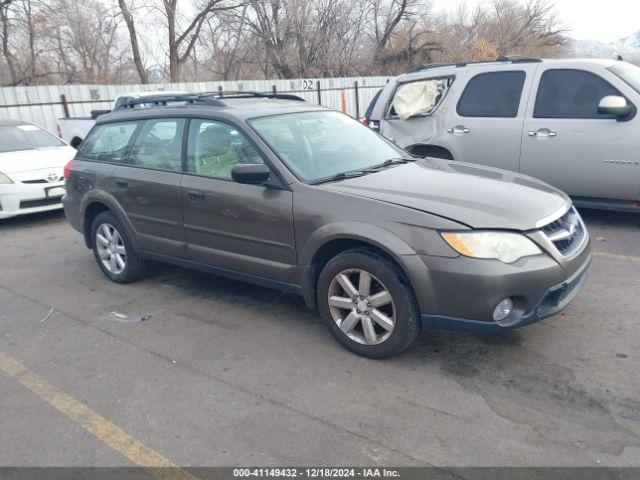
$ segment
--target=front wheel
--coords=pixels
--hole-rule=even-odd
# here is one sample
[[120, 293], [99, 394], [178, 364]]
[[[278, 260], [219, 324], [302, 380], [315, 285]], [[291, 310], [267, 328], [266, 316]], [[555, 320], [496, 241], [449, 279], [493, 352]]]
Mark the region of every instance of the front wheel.
[[147, 269], [147, 263], [137, 257], [125, 232], [118, 219], [110, 212], [102, 212], [93, 220], [91, 231], [94, 256], [103, 273], [111, 280], [117, 283], [130, 283], [144, 276]]
[[396, 265], [375, 252], [366, 250], [352, 250], [343, 253], [330, 260], [321, 272], [318, 284], [318, 303], [321, 314], [335, 338], [343, 345], [356, 354], [373, 358], [384, 358], [400, 353], [414, 341], [420, 329], [418, 309], [411, 289], [403, 274]]

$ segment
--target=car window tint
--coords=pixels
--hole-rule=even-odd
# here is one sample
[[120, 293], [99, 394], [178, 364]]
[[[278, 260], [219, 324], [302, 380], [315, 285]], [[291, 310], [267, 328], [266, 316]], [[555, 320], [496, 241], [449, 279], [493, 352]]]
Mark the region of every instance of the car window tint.
[[96, 126], [88, 137], [81, 145], [78, 156], [80, 158], [113, 162], [122, 162], [128, 146], [135, 131], [140, 122], [126, 122], [122, 123], [107, 124]]
[[580, 119], [611, 118], [611, 116], [598, 114], [598, 104], [605, 96], [612, 95], [621, 96], [620, 92], [599, 76], [586, 71], [565, 69], [555, 69], [545, 71], [541, 78], [534, 110], [534, 118], [567, 118]]
[[221, 122], [210, 120], [192, 120], [189, 131], [188, 154], [188, 171], [194, 173], [215, 178], [231, 179], [231, 171], [234, 166], [241, 164], [260, 164], [264, 163], [260, 154], [244, 135], [234, 126]]
[[524, 71], [507, 71], [505, 72], [493, 72], [480, 74], [472, 78], [466, 87], [459, 101], [457, 108], [458, 114], [465, 117], [517, 117], [522, 92], [526, 76]]
[[171, 119], [164, 118], [155, 120], [146, 120], [134, 144], [129, 157], [129, 163], [138, 166], [163, 170], [182, 171], [182, 141], [185, 119]]

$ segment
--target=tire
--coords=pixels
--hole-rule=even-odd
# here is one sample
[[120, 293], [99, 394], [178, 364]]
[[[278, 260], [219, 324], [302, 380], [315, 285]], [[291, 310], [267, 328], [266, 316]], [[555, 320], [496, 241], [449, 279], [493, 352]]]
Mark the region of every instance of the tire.
[[[420, 330], [419, 312], [412, 289], [399, 267], [374, 251], [363, 249], [356, 249], [341, 253], [327, 263], [320, 274], [317, 287], [317, 303], [322, 317], [336, 340], [352, 352], [370, 358], [384, 358], [399, 354], [412, 344]], [[369, 295], [359, 295], [367, 292], [367, 279], [362, 280], [364, 274], [368, 274]], [[345, 282], [341, 275], [345, 275], [349, 283]], [[389, 299], [391, 303], [382, 303]]]
[[93, 252], [98, 265], [105, 275], [113, 282], [124, 284], [133, 282], [145, 276], [148, 268], [148, 262], [139, 259], [136, 254], [121, 223], [113, 213], [108, 210], [97, 215], [91, 226], [91, 239]]

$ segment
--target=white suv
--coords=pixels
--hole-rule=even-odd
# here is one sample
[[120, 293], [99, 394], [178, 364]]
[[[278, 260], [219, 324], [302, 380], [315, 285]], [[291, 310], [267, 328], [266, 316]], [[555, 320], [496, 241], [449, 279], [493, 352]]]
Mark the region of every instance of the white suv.
[[636, 114], [640, 99], [640, 68], [622, 61], [608, 60], [545, 60], [517, 57], [502, 57], [494, 62], [438, 65], [427, 65], [393, 79], [384, 89], [371, 110], [370, 125], [414, 154], [481, 164], [514, 171], [542, 179], [566, 192], [574, 198], [576, 204], [590, 207], [640, 211], [640, 119]]

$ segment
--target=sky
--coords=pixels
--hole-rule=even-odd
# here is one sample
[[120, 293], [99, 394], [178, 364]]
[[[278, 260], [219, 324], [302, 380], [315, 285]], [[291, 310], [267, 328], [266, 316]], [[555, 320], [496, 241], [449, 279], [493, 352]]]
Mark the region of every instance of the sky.
[[[555, 10], [559, 19], [571, 30], [570, 36], [582, 40], [595, 40], [603, 42], [611, 42], [640, 31], [640, 0], [608, 0], [604, 1], [588, 0], [555, 0]], [[458, 5], [466, 1], [467, 5], [474, 6], [479, 3], [484, 3], [491, 0], [432, 0], [434, 9], [447, 11], [456, 9]]]

